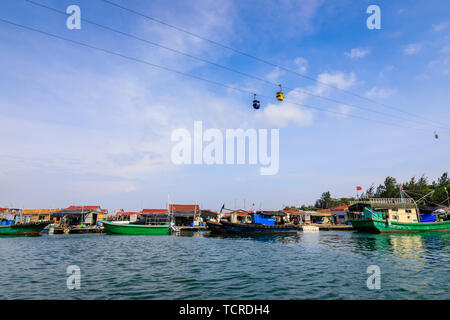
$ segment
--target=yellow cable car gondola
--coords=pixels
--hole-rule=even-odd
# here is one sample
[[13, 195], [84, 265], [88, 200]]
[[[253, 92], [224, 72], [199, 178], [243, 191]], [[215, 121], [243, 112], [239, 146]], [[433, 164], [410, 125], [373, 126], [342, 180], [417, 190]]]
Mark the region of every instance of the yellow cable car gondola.
[[284, 95], [282, 91], [282, 87], [280, 83], [279, 87], [280, 85], [280, 91], [276, 93], [276, 97], [278, 101], [283, 101], [284, 99]]
[[253, 107], [255, 109], [259, 109], [260, 107], [260, 101], [256, 100], [256, 94], [254, 94]]
[[439, 137], [437, 133], [435, 132], [434, 131], [434, 135], [436, 139], [439, 139]]

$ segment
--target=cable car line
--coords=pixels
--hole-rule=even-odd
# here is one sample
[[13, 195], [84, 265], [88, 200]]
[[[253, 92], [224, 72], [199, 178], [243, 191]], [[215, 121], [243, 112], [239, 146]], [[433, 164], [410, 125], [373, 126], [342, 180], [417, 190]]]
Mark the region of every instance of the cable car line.
[[[113, 55], [132, 61], [136, 62], [167, 71], [199, 80], [229, 89], [239, 91], [248, 94], [253, 94], [255, 100], [259, 103], [254, 92], [215, 81], [194, 75], [146, 61], [141, 59], [128, 56], [123, 54], [99, 47], [90, 44], [67, 38], [51, 33], [31, 27], [14, 22], [1, 18], [0, 21], [18, 27], [54, 38], [65, 41], [85, 47], [106, 53]], [[315, 109], [323, 112], [327, 112], [368, 121], [377, 122], [385, 125], [389, 125], [397, 127], [403, 127], [410, 130], [413, 129], [423, 131], [429, 131], [424, 129], [408, 127], [393, 123], [386, 122], [375, 119], [361, 117], [356, 115], [348, 114], [332, 110], [325, 109], [310, 105], [297, 103], [289, 100], [288, 103], [311, 109]], [[259, 95], [259, 96], [270, 99], [276, 99], [272, 96], [269, 96]]]
[[[280, 91], [275, 94], [278, 101], [284, 101], [284, 96], [281, 85], [259, 77], [207, 60], [176, 49], [171, 48], [157, 43], [129, 33], [124, 32], [114, 28], [106, 26], [85, 18], [81, 18], [81, 20], [88, 23], [99, 27], [146, 43], [176, 53], [223, 69], [243, 76], [252, 79], [274, 86], [280, 87]], [[376, 110], [373, 110], [369, 108], [351, 104], [317, 94], [312, 93], [304, 89], [284, 87], [289, 90], [296, 90], [299, 92], [321, 99], [359, 109], [378, 114], [392, 118], [397, 118], [406, 121], [413, 122], [419, 124], [423, 124], [421, 121], [408, 119]], [[26, 2], [55, 12], [67, 16], [67, 12], [30, 0], [25, 0]], [[442, 128], [448, 130], [450, 127], [433, 126], [436, 128]]]
[[140, 16], [152, 21], [166, 26], [199, 39], [247, 57], [255, 60], [267, 65], [278, 68], [282, 70], [298, 76], [323, 85], [346, 93], [367, 101], [380, 105], [387, 109], [395, 110], [411, 117], [420, 118], [421, 122], [426, 121], [435, 125], [437, 124], [446, 126], [447, 124], [438, 121], [427, 119], [420, 115], [413, 113], [382, 103], [378, 101], [339, 87], [320, 81], [317, 79], [300, 73], [296, 71], [271, 62], [234, 48], [214, 40], [212, 40], [184, 29], [145, 14], [108, 0], [100, 0], [106, 3], [121, 9]]

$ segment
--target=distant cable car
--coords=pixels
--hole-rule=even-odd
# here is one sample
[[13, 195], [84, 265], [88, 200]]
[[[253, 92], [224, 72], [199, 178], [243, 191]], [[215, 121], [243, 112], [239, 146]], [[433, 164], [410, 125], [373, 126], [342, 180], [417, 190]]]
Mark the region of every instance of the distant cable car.
[[436, 139], [439, 139], [439, 137], [437, 133], [435, 132], [434, 131], [434, 135]]
[[284, 100], [284, 95], [282, 91], [282, 87], [280, 83], [279, 87], [280, 85], [280, 91], [276, 93], [276, 96], [277, 100], [282, 101]]
[[260, 107], [260, 101], [256, 100], [256, 94], [254, 94], [253, 107], [255, 109], [259, 109]]

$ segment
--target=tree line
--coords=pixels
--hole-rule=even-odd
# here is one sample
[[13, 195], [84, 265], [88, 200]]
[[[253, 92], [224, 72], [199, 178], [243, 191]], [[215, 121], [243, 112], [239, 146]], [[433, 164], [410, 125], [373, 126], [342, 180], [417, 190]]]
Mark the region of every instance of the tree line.
[[[430, 183], [428, 178], [424, 175], [419, 178], [413, 177], [406, 182], [400, 183], [393, 177], [389, 176], [385, 178], [384, 183], [375, 187], [373, 183], [369, 188], [362, 193], [359, 199], [364, 200], [371, 198], [401, 198], [401, 188], [404, 197], [413, 198], [419, 204], [432, 206], [439, 205], [450, 206], [449, 192], [450, 190], [450, 178], [447, 172], [444, 172], [437, 180]], [[322, 192], [321, 198], [317, 199], [314, 205], [303, 205], [299, 207], [291, 206], [286, 206], [284, 210], [306, 210], [329, 209], [339, 206], [348, 205], [352, 202], [358, 199], [353, 197], [332, 198], [330, 191]]]

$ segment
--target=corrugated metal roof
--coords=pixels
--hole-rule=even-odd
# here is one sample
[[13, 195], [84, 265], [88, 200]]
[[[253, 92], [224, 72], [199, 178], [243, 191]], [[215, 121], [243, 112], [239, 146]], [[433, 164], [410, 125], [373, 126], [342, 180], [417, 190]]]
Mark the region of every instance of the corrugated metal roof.
[[174, 204], [170, 204], [169, 207], [171, 212], [191, 212], [195, 211], [199, 212], [200, 210], [199, 205], [192, 205]]
[[166, 213], [167, 211], [167, 209], [142, 209], [141, 213]]
[[350, 205], [342, 205], [344, 206], [339, 206], [331, 209], [332, 211], [343, 210], [347, 209], [349, 206]]
[[76, 206], [72, 205], [65, 209], [72, 210], [101, 210], [101, 207], [99, 206]]

